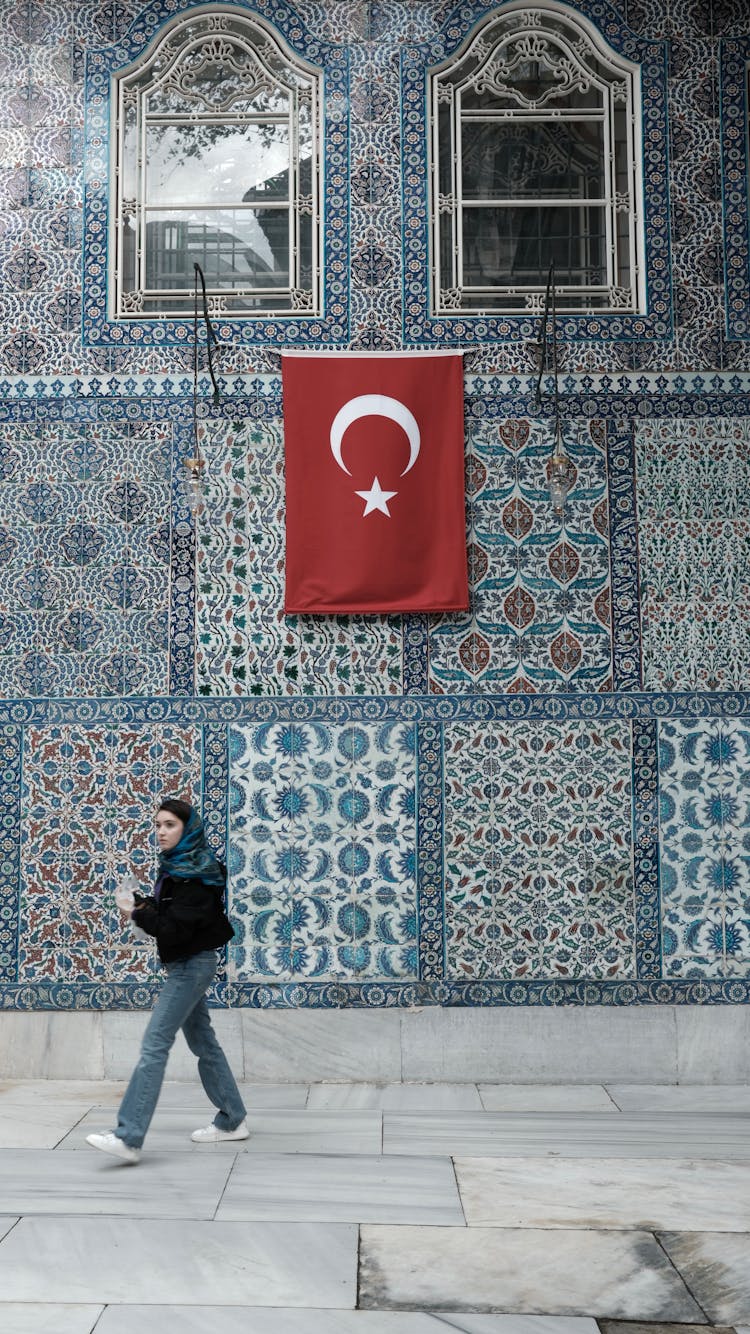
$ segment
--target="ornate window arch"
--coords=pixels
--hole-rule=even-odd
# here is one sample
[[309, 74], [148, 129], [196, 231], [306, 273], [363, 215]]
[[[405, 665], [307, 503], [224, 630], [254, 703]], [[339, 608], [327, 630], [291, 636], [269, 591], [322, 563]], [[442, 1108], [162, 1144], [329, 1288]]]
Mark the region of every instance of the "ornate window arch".
[[643, 214], [640, 157], [640, 66], [613, 51], [587, 20], [554, 0], [514, 0], [475, 29], [456, 56], [430, 71], [431, 142], [432, 314], [523, 314], [541, 309], [549, 264], [555, 260], [558, 311], [576, 314], [645, 312]]
[[110, 278], [110, 309], [115, 319], [174, 318], [192, 310], [195, 261], [204, 271], [212, 314], [233, 317], [320, 313], [320, 136], [321, 72], [294, 54], [260, 18], [221, 5], [195, 10], [166, 26], [138, 60], [114, 74], [112, 100], [114, 171], [112, 198], [113, 263]]

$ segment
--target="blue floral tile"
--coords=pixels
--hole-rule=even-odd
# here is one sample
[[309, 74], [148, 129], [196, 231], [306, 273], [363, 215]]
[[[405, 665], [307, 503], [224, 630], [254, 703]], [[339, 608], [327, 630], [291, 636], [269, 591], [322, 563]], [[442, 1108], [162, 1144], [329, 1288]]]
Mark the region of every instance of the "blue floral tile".
[[745, 514], [750, 490], [750, 433], [746, 419], [718, 419], [709, 422], [680, 420], [640, 425], [636, 434], [636, 450], [644, 667], [644, 685], [651, 689], [741, 689], [750, 668], [750, 629], [747, 613], [750, 598], [750, 525]]
[[550, 446], [547, 423], [520, 419], [475, 426], [467, 456], [467, 526], [471, 605], [469, 613], [433, 618], [430, 631], [430, 689], [451, 692], [458, 690], [501, 692], [612, 688], [612, 656], [606, 472], [604, 423], [576, 424], [569, 446], [576, 468], [576, 482], [562, 523], [552, 512], [546, 490], [545, 468]]
[[209, 463], [208, 503], [198, 525], [198, 564], [196, 676], [199, 695], [359, 694], [398, 694], [402, 686], [402, 633], [400, 616], [297, 617], [283, 615], [283, 447], [280, 423], [267, 421], [262, 427], [218, 423], [203, 443]]
[[700, 975], [709, 977], [746, 976], [750, 973], [750, 749], [750, 732], [743, 720], [724, 719], [687, 722], [661, 722], [659, 729], [660, 837], [664, 972], [669, 977]]
[[233, 914], [242, 931], [232, 948], [236, 977], [315, 978], [409, 978], [417, 973], [416, 875], [416, 754], [413, 728], [403, 723], [370, 726], [278, 723], [230, 729], [230, 872]]
[[168, 429], [111, 430], [102, 426], [90, 433], [52, 422], [42, 431], [5, 432], [0, 439], [0, 556], [0, 610], [8, 615], [8, 634], [17, 646], [22, 625], [23, 658], [12, 678], [19, 694], [41, 695], [165, 693], [169, 690], [170, 661], [169, 624], [171, 589], [172, 541], [169, 528], [171, 435]]
[[501, 728], [457, 723], [446, 727], [445, 784], [446, 949], [448, 976], [455, 978], [631, 977], [635, 975], [635, 908], [630, 827], [631, 743], [628, 727], [618, 723], [599, 728], [582, 723], [571, 726], [510, 724]]
[[194, 799], [200, 785], [200, 737], [196, 731], [167, 725], [151, 725], [147, 729], [73, 726], [30, 727], [25, 735], [21, 848], [21, 892], [19, 932], [18, 981], [22, 983], [63, 982], [79, 984], [101, 981], [134, 982], [152, 979], [156, 970], [153, 949], [135, 944], [123, 929], [122, 919], [114, 904], [114, 889], [126, 870], [131, 868], [147, 889], [154, 874], [153, 810], [163, 793]]

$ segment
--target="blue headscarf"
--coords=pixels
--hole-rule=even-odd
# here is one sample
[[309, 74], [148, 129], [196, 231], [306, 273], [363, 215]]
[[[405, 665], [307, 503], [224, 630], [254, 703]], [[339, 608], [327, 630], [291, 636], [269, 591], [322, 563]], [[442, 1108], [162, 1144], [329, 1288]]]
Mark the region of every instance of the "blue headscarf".
[[178, 843], [173, 849], [159, 854], [160, 879], [166, 875], [178, 878], [191, 879], [199, 879], [208, 885], [224, 888], [225, 878], [221, 867], [208, 846], [202, 822], [197, 812], [191, 808], [191, 813]]

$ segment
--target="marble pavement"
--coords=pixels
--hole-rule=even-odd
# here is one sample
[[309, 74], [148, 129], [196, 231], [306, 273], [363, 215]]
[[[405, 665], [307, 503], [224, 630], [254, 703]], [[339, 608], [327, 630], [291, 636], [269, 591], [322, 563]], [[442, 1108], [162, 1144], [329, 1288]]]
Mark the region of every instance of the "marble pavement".
[[84, 1143], [90, 1128], [110, 1128], [123, 1085], [113, 1081], [0, 1081], [0, 1332], [12, 1334], [313, 1334], [601, 1334], [675, 1334], [682, 1325], [699, 1334], [718, 1328], [750, 1334], [750, 1087], [449, 1084], [245, 1084], [251, 1139], [217, 1146], [193, 1146], [189, 1130], [210, 1120], [211, 1111], [198, 1084], [167, 1082], [140, 1162], [135, 1168], [97, 1154]]

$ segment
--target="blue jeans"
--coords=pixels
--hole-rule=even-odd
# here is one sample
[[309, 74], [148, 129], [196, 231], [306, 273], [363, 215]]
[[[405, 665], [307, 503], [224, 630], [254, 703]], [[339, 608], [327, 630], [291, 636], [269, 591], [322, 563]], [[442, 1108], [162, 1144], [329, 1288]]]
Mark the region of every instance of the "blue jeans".
[[141, 1148], [157, 1103], [169, 1054], [178, 1031], [182, 1029], [190, 1050], [198, 1057], [198, 1071], [205, 1092], [218, 1111], [213, 1121], [221, 1130], [233, 1130], [243, 1121], [246, 1111], [225, 1055], [212, 1028], [205, 995], [215, 976], [217, 965], [217, 951], [211, 950], [166, 965], [166, 978], [156, 1002], [142, 1042], [140, 1058], [133, 1072], [119, 1110], [116, 1134], [127, 1146]]

